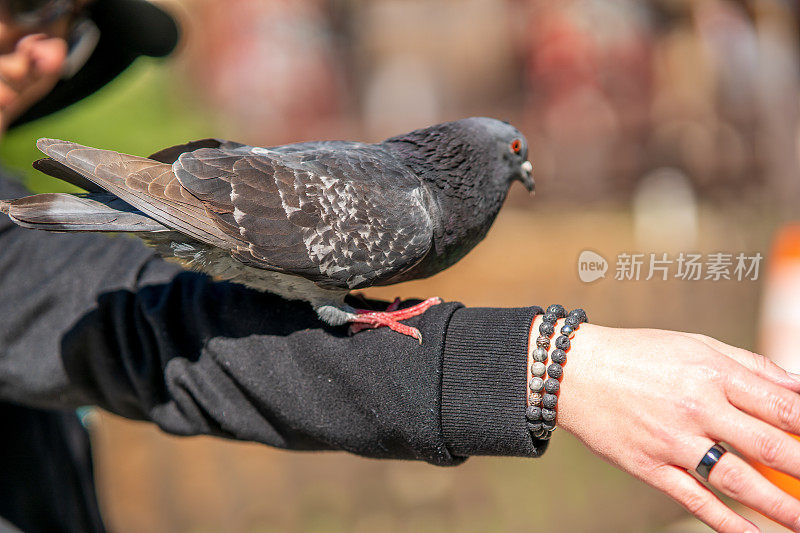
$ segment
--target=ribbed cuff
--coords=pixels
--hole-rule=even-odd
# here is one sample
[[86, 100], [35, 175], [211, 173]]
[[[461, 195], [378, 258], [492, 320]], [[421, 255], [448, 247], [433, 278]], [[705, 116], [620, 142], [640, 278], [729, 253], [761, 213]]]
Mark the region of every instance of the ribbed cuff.
[[527, 428], [525, 419], [527, 375], [527, 354], [530, 326], [535, 316], [531, 308], [462, 308], [453, 313], [446, 332], [443, 360], [442, 391], [442, 427], [445, 441], [454, 456], [484, 455], [537, 457], [544, 453], [549, 442], [533, 438]]

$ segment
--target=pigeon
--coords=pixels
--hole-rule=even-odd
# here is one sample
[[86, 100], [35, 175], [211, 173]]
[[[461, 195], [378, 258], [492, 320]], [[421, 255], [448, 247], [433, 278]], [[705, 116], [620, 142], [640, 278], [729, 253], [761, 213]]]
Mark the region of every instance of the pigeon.
[[322, 321], [333, 326], [350, 325], [352, 331], [385, 326], [423, 342], [419, 329], [400, 323], [443, 301], [435, 297], [401, 310], [397, 299], [384, 311], [357, 309], [344, 301], [350, 291], [428, 277], [453, 265], [485, 237], [515, 180], [535, 192], [526, 138], [510, 124], [491, 118], [473, 117], [430, 126], [374, 143], [346, 141], [304, 142], [266, 148], [217, 139], [205, 139], [167, 148], [145, 158], [54, 139], [38, 139], [37, 146], [47, 157], [34, 162], [34, 168], [84, 189], [86, 194], [50, 193], [0, 201], [0, 210], [22, 227], [61, 232], [125, 232], [138, 236], [165, 258], [175, 259], [187, 268], [291, 299], [309, 301]]

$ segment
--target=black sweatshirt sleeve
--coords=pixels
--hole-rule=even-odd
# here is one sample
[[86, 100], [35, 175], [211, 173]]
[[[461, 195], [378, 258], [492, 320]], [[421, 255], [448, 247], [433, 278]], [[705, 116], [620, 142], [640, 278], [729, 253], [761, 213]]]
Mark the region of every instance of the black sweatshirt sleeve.
[[[323, 326], [308, 304], [259, 293], [235, 284], [215, 282], [204, 275], [186, 272], [160, 259], [135, 239], [85, 234], [54, 234], [18, 228], [4, 217], [0, 221], [0, 400], [38, 407], [57, 408], [96, 405], [126, 417], [153, 421], [167, 432], [183, 435], [206, 434], [251, 441], [298, 450], [342, 450], [377, 458], [421, 459], [438, 465], [457, 464], [470, 454], [540, 456], [548, 442], [530, 439], [524, 420], [528, 330], [533, 316], [529, 309], [476, 309], [452, 302], [438, 305], [408, 322], [421, 330], [424, 341], [421, 347], [414, 339], [383, 328], [348, 336], [345, 328]], [[23, 193], [0, 181], [0, 198]]]

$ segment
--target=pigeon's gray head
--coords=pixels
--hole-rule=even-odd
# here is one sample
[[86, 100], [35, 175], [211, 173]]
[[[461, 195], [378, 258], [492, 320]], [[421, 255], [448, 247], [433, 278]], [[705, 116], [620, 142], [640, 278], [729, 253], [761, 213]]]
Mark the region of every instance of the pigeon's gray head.
[[424, 179], [440, 186], [459, 189], [473, 188], [491, 196], [500, 195], [503, 199], [513, 181], [520, 181], [530, 192], [534, 192], [534, 181], [532, 177], [532, 164], [527, 160], [528, 150], [527, 141], [520, 131], [506, 122], [486, 117], [472, 117], [456, 121], [439, 124], [388, 139], [385, 143], [393, 147], [410, 166]]
[[510, 186], [513, 181], [520, 181], [530, 193], [534, 193], [535, 185], [532, 175], [533, 168], [531, 163], [528, 159], [528, 144], [522, 133], [509, 123], [492, 118], [482, 117], [472, 117], [451, 123], [465, 130], [464, 137], [465, 142], [477, 149], [485, 151], [485, 155], [489, 158], [488, 166], [493, 170], [492, 177], [502, 185]]

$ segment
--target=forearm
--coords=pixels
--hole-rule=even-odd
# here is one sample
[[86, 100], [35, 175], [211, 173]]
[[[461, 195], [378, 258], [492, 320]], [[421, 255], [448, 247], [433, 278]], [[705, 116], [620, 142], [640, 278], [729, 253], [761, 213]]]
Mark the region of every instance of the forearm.
[[[307, 304], [287, 301], [268, 294], [258, 294], [235, 285], [213, 283], [203, 276], [183, 274], [167, 285], [148, 287], [136, 293], [118, 293], [104, 298], [100, 311], [90, 319], [94, 324], [71, 333], [63, 356], [76, 375], [87, 377], [85, 403], [97, 404], [125, 416], [152, 420], [169, 432], [180, 434], [207, 434], [254, 441], [291, 449], [340, 449], [375, 457], [415, 458], [444, 463], [451, 461], [446, 448], [436, 449], [443, 442], [439, 423], [442, 327], [458, 304], [448, 304], [423, 317], [418, 325], [427, 336], [425, 347], [387, 330], [370, 331], [348, 338], [345, 328], [325, 328]], [[92, 353], [119, 354], [98, 359]], [[91, 351], [78, 350], [71, 347], [90, 346]], [[120, 394], [120, 386], [129, 390], [129, 394]]]
[[[526, 330], [519, 340], [506, 338], [505, 333], [526, 320], [524, 310], [488, 310], [464, 309], [454, 302], [436, 306], [410, 323], [423, 331], [424, 346], [385, 328], [347, 336], [343, 328], [324, 327], [307, 304], [256, 294], [237, 286], [212, 283], [202, 276], [183, 274], [167, 286], [148, 287], [136, 293], [117, 293], [104, 300], [93, 327], [84, 327], [70, 337], [64, 357], [77, 376], [89, 376], [87, 391], [98, 395], [85, 400], [124, 415], [152, 420], [169, 432], [181, 434], [207, 434], [249, 440], [292, 449], [339, 449], [373, 457], [420, 459], [448, 465], [469, 454], [536, 455], [545, 448], [534, 450], [524, 420]], [[119, 353], [118, 357], [97, 359], [86, 352], [73, 351], [72, 346], [92, 346], [90, 352]], [[136, 345], [128, 330], [147, 342]], [[129, 387], [131, 394], [120, 394], [120, 387]], [[494, 323], [504, 331], [490, 331]], [[465, 335], [462, 328], [470, 328], [472, 335]], [[178, 312], [190, 306], [192, 313]]]

